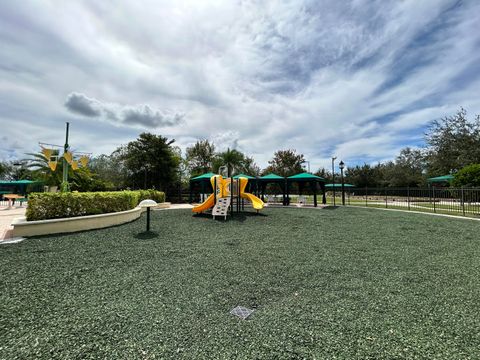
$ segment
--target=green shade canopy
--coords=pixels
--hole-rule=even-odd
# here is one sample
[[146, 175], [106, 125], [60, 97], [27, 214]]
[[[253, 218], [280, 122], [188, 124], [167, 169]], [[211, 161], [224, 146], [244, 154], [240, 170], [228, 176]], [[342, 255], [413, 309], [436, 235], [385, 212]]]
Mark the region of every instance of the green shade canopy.
[[22, 185], [34, 183], [37, 181], [25, 180], [20, 180], [16, 181], [0, 181], [0, 185]]
[[319, 176], [314, 175], [309, 173], [301, 173], [289, 177], [287, 178], [288, 180], [299, 181], [310, 181], [314, 180], [318, 181], [325, 182], [325, 179]]
[[443, 175], [445, 176], [440, 176], [427, 179], [427, 181], [432, 183], [435, 182], [449, 182], [454, 179], [454, 176], [452, 175]]
[[233, 176], [234, 179], [237, 179], [241, 177], [249, 179], [249, 180], [256, 179], [255, 177], [249, 175], [241, 174], [243, 173]]
[[258, 179], [265, 180], [284, 180], [285, 178], [273, 173], [271, 173], [269, 174], [261, 177]]
[[191, 179], [190, 180], [190, 181], [203, 180], [208, 180], [213, 176], [218, 175], [211, 172], [210, 172], [198, 176]]
[[[337, 183], [333, 184], [327, 184], [324, 186], [328, 189], [329, 188], [340, 188], [342, 187], [341, 183]], [[344, 184], [344, 187], [355, 187], [355, 185], [349, 184]]]

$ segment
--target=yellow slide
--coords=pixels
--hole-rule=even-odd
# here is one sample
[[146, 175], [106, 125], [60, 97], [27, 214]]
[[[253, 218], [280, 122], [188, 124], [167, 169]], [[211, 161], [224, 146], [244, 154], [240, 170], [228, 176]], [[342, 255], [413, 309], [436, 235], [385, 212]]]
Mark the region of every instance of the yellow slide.
[[[210, 177], [210, 181], [212, 185], [212, 188], [215, 188], [215, 182], [217, 186], [216, 190], [217, 194], [216, 195], [218, 198], [223, 196], [223, 192], [225, 191], [226, 186], [225, 182], [221, 176], [217, 175]], [[192, 212], [199, 213], [207, 210], [215, 205], [215, 197], [213, 193], [203, 202], [203, 203], [193, 208], [192, 207]]]
[[[216, 175], [212, 176], [210, 180], [213, 188], [215, 188], [217, 198], [230, 197], [230, 179], [223, 179], [223, 176]], [[264, 205], [264, 202], [253, 194], [244, 192], [245, 189], [248, 182], [247, 178], [240, 177], [238, 180], [240, 187], [240, 196], [245, 199], [251, 202], [254, 209], [259, 210], [263, 209]], [[215, 197], [212, 193], [203, 203], [197, 206], [192, 208], [192, 212], [199, 213], [207, 210], [215, 205]]]
[[197, 206], [192, 208], [192, 211], [196, 213], [202, 212], [214, 206], [215, 205], [214, 200], [214, 194], [210, 194], [208, 198], [201, 204]]
[[261, 199], [254, 195], [253, 194], [244, 192], [245, 189], [248, 182], [247, 178], [240, 177], [238, 180], [240, 181], [240, 195], [241, 197], [246, 199], [251, 202], [254, 209], [259, 210], [263, 209], [264, 205], [264, 203]]
[[242, 194], [241, 192], [241, 197], [246, 199], [250, 201], [251, 202], [254, 209], [259, 210], [263, 209], [264, 205], [264, 203], [261, 199], [254, 195], [250, 193], [247, 193], [243, 192]]

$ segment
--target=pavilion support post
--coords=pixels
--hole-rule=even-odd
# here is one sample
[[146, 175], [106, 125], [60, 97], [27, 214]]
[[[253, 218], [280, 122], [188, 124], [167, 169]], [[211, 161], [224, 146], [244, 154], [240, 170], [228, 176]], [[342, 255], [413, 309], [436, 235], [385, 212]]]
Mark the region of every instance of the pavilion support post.
[[190, 203], [194, 202], [192, 201], [193, 197], [193, 185], [191, 181], [189, 183], [189, 203]]
[[283, 196], [283, 206], [284, 206], [288, 205], [286, 203], [286, 187], [287, 181], [285, 180], [283, 184], [282, 190]]
[[313, 185], [313, 189], [314, 201], [314, 207], [317, 207], [317, 183], [314, 181], [312, 185]]
[[326, 191], [325, 184], [323, 183], [320, 184], [323, 195], [322, 193], [322, 201], [323, 205], [326, 205], [327, 201], [326, 196]]
[[290, 185], [287, 179], [286, 184], [286, 202], [287, 206], [290, 205], [289, 189]]

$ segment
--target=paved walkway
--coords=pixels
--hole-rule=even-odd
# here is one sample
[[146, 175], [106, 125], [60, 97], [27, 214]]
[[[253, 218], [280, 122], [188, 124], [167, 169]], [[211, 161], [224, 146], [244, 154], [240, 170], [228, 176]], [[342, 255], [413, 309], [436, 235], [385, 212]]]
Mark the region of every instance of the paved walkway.
[[159, 209], [159, 210], [176, 209], [191, 209], [193, 206], [190, 204], [172, 204], [167, 208], [163, 209]]
[[4, 207], [0, 207], [0, 241], [12, 238], [12, 233], [13, 227], [11, 224], [14, 218], [21, 217], [25, 216], [26, 207], [16, 207], [9, 209]]

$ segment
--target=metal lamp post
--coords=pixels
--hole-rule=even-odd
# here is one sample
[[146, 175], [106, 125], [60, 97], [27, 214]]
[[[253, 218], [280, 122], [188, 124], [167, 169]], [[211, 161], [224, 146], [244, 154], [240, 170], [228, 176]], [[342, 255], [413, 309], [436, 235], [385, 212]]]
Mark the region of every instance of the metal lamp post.
[[340, 161], [339, 166], [339, 167], [341, 171], [341, 181], [342, 199], [342, 205], [345, 206], [345, 197], [344, 180], [344, 174], [343, 172], [345, 165], [343, 161]]
[[307, 169], [309, 170], [307, 170], [309, 174], [310, 172], [310, 161], [307, 161], [306, 159], [305, 164], [306, 162], [308, 166]]
[[150, 230], [150, 208], [153, 207], [157, 206], [157, 203], [153, 200], [148, 199], [141, 201], [139, 204], [140, 207], [144, 207], [147, 208], [147, 216], [146, 231], [149, 232]]
[[333, 206], [337, 205], [336, 204], [335, 197], [335, 176], [334, 163], [337, 157], [332, 157], [332, 178], [333, 196]]

